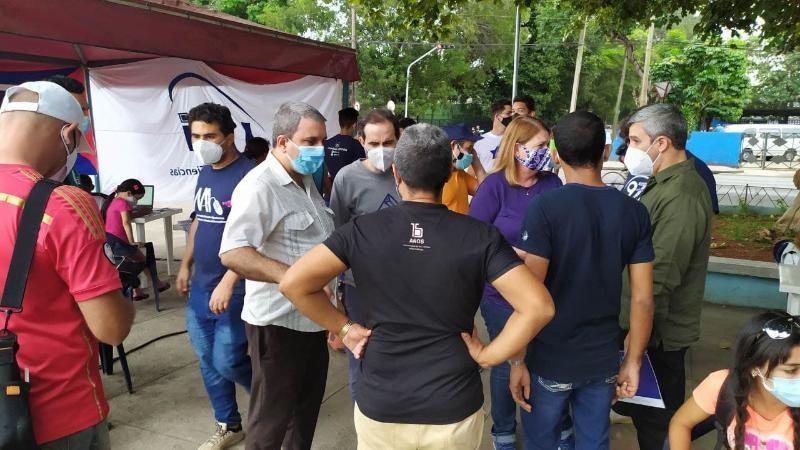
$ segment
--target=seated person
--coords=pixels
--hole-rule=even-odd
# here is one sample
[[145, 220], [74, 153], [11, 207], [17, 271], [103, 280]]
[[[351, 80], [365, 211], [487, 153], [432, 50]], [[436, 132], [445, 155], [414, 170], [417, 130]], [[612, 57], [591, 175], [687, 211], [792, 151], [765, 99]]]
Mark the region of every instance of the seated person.
[[[143, 197], [145, 192], [144, 187], [141, 182], [135, 179], [129, 179], [124, 181], [118, 186], [113, 195], [106, 199], [101, 212], [105, 222], [106, 239], [115, 255], [127, 257], [136, 262], [144, 262], [149, 269], [146, 273], [153, 285], [155, 285], [160, 293], [170, 288], [170, 284], [159, 279], [157, 275], [155, 259], [152, 243], [136, 243], [133, 235], [131, 222], [133, 217], [131, 212], [137, 201]], [[150, 297], [139, 289], [135, 289], [133, 300], [143, 300]], [[142, 246], [146, 251], [146, 255], [141, 251]]]

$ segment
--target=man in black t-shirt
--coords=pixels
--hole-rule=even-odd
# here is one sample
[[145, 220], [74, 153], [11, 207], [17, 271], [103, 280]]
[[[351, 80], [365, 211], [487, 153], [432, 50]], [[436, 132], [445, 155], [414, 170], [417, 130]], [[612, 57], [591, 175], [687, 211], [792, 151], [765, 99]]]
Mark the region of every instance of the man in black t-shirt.
[[365, 152], [363, 147], [360, 142], [352, 137], [357, 123], [359, 114], [357, 110], [353, 108], [346, 108], [339, 111], [339, 115], [340, 133], [324, 142], [324, 157], [325, 165], [331, 184], [339, 171], [339, 170], [357, 160], [366, 158]]
[[[563, 167], [567, 182], [563, 187], [540, 195], [529, 204], [520, 233], [519, 247], [527, 253], [525, 264], [549, 289], [556, 307], [556, 316], [529, 345], [524, 359], [521, 353], [511, 362], [510, 383], [513, 398], [526, 410], [521, 415], [526, 450], [550, 450], [556, 447], [562, 427], [564, 411], [571, 405], [577, 449], [609, 449], [609, 411], [614, 397], [632, 397], [637, 391], [643, 355], [649, 339], [653, 318], [653, 249], [649, 214], [644, 205], [605, 185], [601, 178], [605, 137], [603, 123], [595, 114], [577, 111], [562, 118], [554, 128], [557, 157]], [[619, 353], [620, 331], [618, 323], [621, 308], [622, 274], [625, 267], [629, 268], [632, 302], [630, 332], [626, 341], [626, 354], [621, 365]]]
[[[442, 130], [426, 123], [406, 128], [395, 149], [393, 172], [403, 204], [358, 217], [335, 231], [329, 239], [306, 254], [284, 275], [280, 288], [302, 314], [342, 337], [344, 342], [360, 360], [354, 420], [360, 448], [443, 448], [478, 449], [483, 429], [483, 393], [478, 368], [504, 363], [506, 358], [522, 349], [553, 316], [553, 303], [542, 283], [536, 280], [494, 226], [451, 212], [441, 202], [441, 191], [451, 172], [452, 158], [448, 139]], [[515, 310], [501, 334], [486, 348], [474, 335], [474, 317], [480, 303], [483, 285], [487, 281], [497, 288]], [[363, 326], [352, 322], [327, 301], [323, 289], [327, 281], [350, 267], [359, 288]]]

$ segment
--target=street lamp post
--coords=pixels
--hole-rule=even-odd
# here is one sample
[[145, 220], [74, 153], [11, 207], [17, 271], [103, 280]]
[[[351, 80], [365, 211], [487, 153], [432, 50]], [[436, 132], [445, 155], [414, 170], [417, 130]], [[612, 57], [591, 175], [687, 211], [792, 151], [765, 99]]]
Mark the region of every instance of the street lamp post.
[[440, 43], [436, 43], [434, 47], [430, 50], [409, 64], [407, 71], [407, 80], [405, 94], [405, 109], [404, 116], [408, 118], [408, 111], [410, 95], [409, 93], [410, 85], [410, 78], [411, 70], [412, 66], [419, 62], [437, 50], [441, 50], [445, 47]]

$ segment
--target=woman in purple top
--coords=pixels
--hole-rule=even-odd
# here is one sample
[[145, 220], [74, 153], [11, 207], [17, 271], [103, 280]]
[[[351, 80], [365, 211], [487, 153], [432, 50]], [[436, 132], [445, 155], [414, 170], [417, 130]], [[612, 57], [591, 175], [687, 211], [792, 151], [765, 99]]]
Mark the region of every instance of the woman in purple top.
[[[469, 215], [480, 220], [494, 224], [523, 259], [525, 253], [516, 247], [524, 215], [531, 200], [540, 194], [563, 186], [561, 180], [551, 172], [542, 170], [549, 166], [550, 154], [548, 147], [551, 131], [539, 120], [531, 117], [518, 117], [508, 126], [501, 141], [493, 172], [484, 179], [471, 203]], [[493, 420], [492, 435], [495, 449], [515, 449], [516, 406], [509, 389], [509, 368], [506, 363], [492, 368], [490, 377], [491, 411]], [[503, 297], [488, 283], [485, 288], [481, 305], [481, 313], [486, 323], [491, 340], [500, 333], [513, 310]]]

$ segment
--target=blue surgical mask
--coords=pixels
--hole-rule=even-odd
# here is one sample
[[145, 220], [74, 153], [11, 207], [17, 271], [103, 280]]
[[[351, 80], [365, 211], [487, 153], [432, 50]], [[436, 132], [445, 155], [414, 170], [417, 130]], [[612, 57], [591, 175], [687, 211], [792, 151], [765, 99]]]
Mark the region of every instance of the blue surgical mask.
[[774, 377], [767, 379], [759, 371], [757, 374], [762, 380], [762, 384], [766, 390], [770, 392], [776, 398], [787, 406], [792, 408], [796, 408], [800, 407], [800, 378], [780, 378]]
[[461, 153], [455, 161], [455, 167], [459, 170], [466, 170], [472, 164], [473, 158], [472, 154], [466, 153]]
[[304, 175], [311, 175], [317, 172], [323, 164], [324, 160], [324, 146], [297, 146], [299, 150], [299, 154], [292, 162], [293, 169], [298, 173]]

